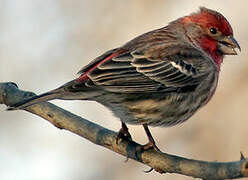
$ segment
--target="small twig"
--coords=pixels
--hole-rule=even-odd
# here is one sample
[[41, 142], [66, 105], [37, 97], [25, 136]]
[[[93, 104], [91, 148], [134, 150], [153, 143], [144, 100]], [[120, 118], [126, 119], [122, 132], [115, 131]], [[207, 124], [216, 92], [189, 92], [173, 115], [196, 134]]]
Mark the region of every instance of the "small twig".
[[[130, 139], [124, 139], [116, 144], [116, 139], [117, 133], [84, 119], [48, 102], [32, 105], [24, 110], [37, 115], [47, 120], [58, 128], [68, 130], [76, 134], [89, 140], [94, 143], [105, 147], [113, 151], [147, 165], [161, 173], [177, 173], [185, 175], [208, 180], [227, 179], [235, 179], [243, 177], [248, 177], [248, 160], [241, 152], [241, 160], [232, 162], [209, 162], [190, 159], [155, 151], [151, 149], [142, 151], [137, 153], [137, 149], [142, 149], [140, 144], [138, 144]], [[34, 95], [34, 93], [19, 90], [15, 83], [0, 83], [0, 103], [9, 106]]]

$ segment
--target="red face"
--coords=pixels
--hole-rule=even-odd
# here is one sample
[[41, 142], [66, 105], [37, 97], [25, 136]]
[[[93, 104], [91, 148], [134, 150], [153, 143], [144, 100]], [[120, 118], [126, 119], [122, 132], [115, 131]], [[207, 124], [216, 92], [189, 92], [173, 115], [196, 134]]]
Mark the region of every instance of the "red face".
[[206, 8], [201, 8], [199, 13], [196, 13], [191, 15], [184, 18], [183, 19], [184, 23], [193, 23], [199, 25], [202, 29], [203, 35], [202, 33], [199, 40], [200, 44], [200, 45], [205, 52], [206, 52], [211, 56], [218, 66], [220, 69], [220, 65], [222, 62], [224, 54], [225, 55], [235, 55], [237, 54], [235, 50], [235, 48], [241, 49], [240, 48], [240, 47], [236, 40], [233, 37], [233, 31], [231, 26], [224, 16], [217, 12]]

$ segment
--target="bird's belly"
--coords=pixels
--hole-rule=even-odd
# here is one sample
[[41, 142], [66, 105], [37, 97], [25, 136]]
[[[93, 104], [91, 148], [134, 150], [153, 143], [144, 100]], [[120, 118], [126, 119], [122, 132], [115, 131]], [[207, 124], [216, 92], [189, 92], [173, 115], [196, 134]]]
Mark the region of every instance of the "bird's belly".
[[201, 105], [202, 100], [195, 99], [199, 104], [192, 103], [194, 100], [192, 96], [188, 95], [180, 95], [182, 96], [174, 95], [170, 95], [172, 96], [167, 96], [161, 99], [151, 99], [129, 102], [127, 106], [128, 111], [130, 112], [125, 115], [129, 114], [130, 118], [120, 118], [125, 122], [131, 124], [147, 124], [151, 126], [172, 126], [177, 124], [183, 122], [193, 115]]
[[129, 124], [136, 124], [138, 125], [143, 124], [147, 124], [151, 126], [172, 126], [177, 124], [183, 122], [193, 115], [206, 100], [208, 96], [200, 96], [199, 98], [195, 98], [192, 94], [183, 94], [179, 96], [178, 93], [170, 95], [167, 95], [163, 97], [149, 96], [142, 98], [128, 98], [128, 100], [121, 98], [122, 103], [120, 103], [120, 97], [113, 98], [113, 102], [100, 102], [107, 107], [123, 122]]

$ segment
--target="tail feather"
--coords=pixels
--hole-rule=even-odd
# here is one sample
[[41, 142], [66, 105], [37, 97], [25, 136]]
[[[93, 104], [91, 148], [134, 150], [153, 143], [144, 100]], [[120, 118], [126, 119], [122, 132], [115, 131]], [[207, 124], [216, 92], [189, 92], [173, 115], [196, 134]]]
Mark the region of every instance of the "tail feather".
[[[50, 91], [40, 95], [32, 97], [23, 101], [22, 101], [10, 106], [7, 110], [14, 110], [23, 109], [34, 104], [51, 100], [55, 99], [70, 100], [80, 100], [78, 99], [85, 100], [92, 99], [94, 96], [99, 95], [99, 92], [95, 91], [89, 91], [90, 88], [85, 86], [85, 85], [86, 84], [77, 82], [77, 79], [70, 81], [56, 89]], [[86, 94], [83, 92], [87, 91], [87, 93]]]
[[7, 110], [14, 110], [23, 109], [34, 104], [51, 100], [56, 99], [61, 96], [61, 94], [64, 92], [60, 91], [54, 90], [43, 94], [32, 97], [23, 101], [17, 103], [7, 108]]

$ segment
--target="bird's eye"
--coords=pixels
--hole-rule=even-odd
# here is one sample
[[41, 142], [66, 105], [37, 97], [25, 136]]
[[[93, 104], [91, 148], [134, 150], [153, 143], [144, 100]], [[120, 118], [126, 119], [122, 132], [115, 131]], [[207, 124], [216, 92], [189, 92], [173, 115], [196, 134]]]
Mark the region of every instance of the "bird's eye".
[[209, 30], [212, 34], [216, 34], [217, 33], [217, 29], [213, 27], [212, 26]]

